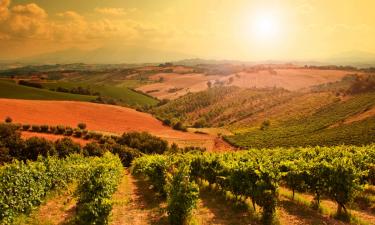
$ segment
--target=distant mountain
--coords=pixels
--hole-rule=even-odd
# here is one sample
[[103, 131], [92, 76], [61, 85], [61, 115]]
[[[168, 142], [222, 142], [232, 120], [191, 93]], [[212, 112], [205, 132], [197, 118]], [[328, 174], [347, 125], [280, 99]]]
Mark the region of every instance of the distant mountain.
[[333, 56], [325, 60], [323, 60], [332, 64], [349, 65], [360, 67], [368, 67], [375, 66], [375, 54], [373, 53], [361, 51], [347, 51], [349, 52], [344, 52]]
[[91, 50], [84, 50], [76, 48], [72, 48], [64, 50], [37, 55], [30, 57], [21, 58], [16, 61], [8, 60], [0, 60], [0, 68], [6, 68], [6, 64], [21, 64], [25, 65], [34, 64], [70, 64], [74, 63], [97, 64], [132, 64], [155, 63], [172, 62], [176, 64], [190, 66], [201, 64], [235, 64], [239, 65], [272, 64], [284, 64], [289, 63], [297, 65], [315, 65], [319, 66], [324, 65], [349, 65], [359, 67], [375, 67], [375, 54], [361, 51], [350, 51], [337, 54], [325, 59], [309, 60], [271, 60], [255, 61], [233, 60], [217, 60], [197, 58], [191, 55], [177, 52], [178, 51], [165, 51], [142, 47], [125, 45], [119, 46], [117, 45], [107, 46]]
[[147, 48], [132, 46], [109, 46], [100, 48], [92, 50], [83, 50], [75, 48], [33, 56], [19, 59], [18, 61], [27, 64], [62, 64], [75, 63], [98, 64], [111, 64], [134, 63], [156, 63], [182, 59], [191, 57], [191, 55], [175, 52], [163, 51]]

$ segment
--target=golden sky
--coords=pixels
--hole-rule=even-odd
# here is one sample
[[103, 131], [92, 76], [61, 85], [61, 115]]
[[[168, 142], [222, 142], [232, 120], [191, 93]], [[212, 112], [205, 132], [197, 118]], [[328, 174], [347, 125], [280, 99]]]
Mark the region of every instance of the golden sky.
[[305, 60], [327, 58], [344, 52], [353, 51], [375, 52], [375, 0], [369, 0], [104, 0], [0, 0], [0, 59], [17, 58], [72, 48], [91, 49], [109, 46], [120, 46], [125, 49], [129, 46], [133, 48], [150, 48], [162, 51], [182, 53], [188, 56], [215, 59], [263, 60], [267, 59], [282, 60]]

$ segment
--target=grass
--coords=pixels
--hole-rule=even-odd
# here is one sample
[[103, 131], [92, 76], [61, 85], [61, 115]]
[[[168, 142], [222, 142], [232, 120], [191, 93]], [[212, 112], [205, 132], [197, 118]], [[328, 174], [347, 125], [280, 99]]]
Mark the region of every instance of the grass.
[[60, 81], [48, 83], [44, 83], [43, 86], [48, 89], [57, 88], [57, 87], [72, 88], [80, 86], [84, 87], [88, 87], [94, 92], [99, 92], [102, 96], [114, 99], [118, 101], [120, 105], [127, 105], [131, 106], [142, 105], [148, 105], [150, 106], [155, 105], [159, 102], [155, 99], [150, 97], [134, 91], [131, 88], [137, 87], [140, 83], [134, 80], [124, 81], [119, 84], [115, 84], [101, 83], [87, 80], [85, 81], [74, 82], [66, 81]]
[[[324, 215], [352, 224], [361, 225], [369, 225], [369, 223], [361, 218], [359, 218], [357, 214], [354, 211], [349, 213], [349, 215], [337, 215], [336, 209], [336, 205], [333, 207], [331, 202], [328, 200], [322, 200], [318, 210], [318, 212]], [[303, 194], [295, 193], [294, 199], [293, 202], [302, 206], [312, 209], [312, 205], [311, 198], [313, 197], [306, 195], [308, 194]], [[279, 190], [279, 194], [284, 197], [290, 200], [292, 200], [292, 191], [281, 187]]]
[[91, 96], [81, 95], [66, 93], [60, 93], [47, 90], [18, 85], [16, 83], [4, 80], [0, 80], [0, 98], [24, 99], [31, 100], [63, 100], [86, 101], [90, 101], [95, 99], [96, 97]]

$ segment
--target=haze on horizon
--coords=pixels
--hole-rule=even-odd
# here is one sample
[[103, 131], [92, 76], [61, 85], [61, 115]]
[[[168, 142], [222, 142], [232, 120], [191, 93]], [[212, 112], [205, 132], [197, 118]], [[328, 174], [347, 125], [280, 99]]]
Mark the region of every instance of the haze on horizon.
[[70, 49], [90, 50], [109, 47], [135, 51], [143, 49], [153, 49], [162, 53], [167, 52], [179, 53], [170, 56], [169, 60], [175, 60], [178, 54], [182, 56], [215, 59], [256, 60], [314, 60], [328, 58], [346, 52], [357, 51], [375, 53], [375, 16], [373, 12], [375, 1], [369, 0], [239, 0], [232, 1], [220, 0], [160, 0], [156, 1], [144, 0], [86, 0], [66, 0], [62, 1], [40, 0], [0, 0], [0, 59], [15, 59]]

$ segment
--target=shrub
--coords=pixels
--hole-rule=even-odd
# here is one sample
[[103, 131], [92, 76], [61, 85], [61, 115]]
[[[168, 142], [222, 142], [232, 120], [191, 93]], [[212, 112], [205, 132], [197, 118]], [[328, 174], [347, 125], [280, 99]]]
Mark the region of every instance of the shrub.
[[55, 148], [57, 153], [60, 158], [64, 158], [71, 154], [77, 154], [81, 153], [81, 147], [80, 145], [73, 142], [71, 138], [69, 138], [65, 137], [65, 138], [57, 140], [55, 143]]
[[92, 132], [91, 135], [92, 133], [92, 138], [96, 140], [100, 140], [103, 136], [103, 134], [102, 133]]
[[40, 89], [44, 87], [39, 83], [31, 82], [25, 80], [21, 80], [17, 83], [20, 85], [32, 87], [36, 88], [40, 88]]
[[0, 166], [5, 165], [3, 164], [8, 163], [12, 161], [12, 157], [11, 156], [8, 148], [0, 146]]
[[84, 130], [85, 130], [87, 126], [86, 125], [85, 123], [79, 123], [78, 126], [79, 129]]
[[28, 124], [23, 124], [22, 126], [22, 130], [27, 131], [29, 130], [31, 126]]
[[110, 150], [112, 153], [118, 155], [124, 167], [128, 167], [130, 166], [132, 161], [137, 158], [142, 156], [143, 155], [139, 150], [135, 149], [120, 145], [116, 144], [118, 145], [113, 145]]
[[40, 132], [47, 133], [49, 130], [49, 126], [47, 125], [41, 125], [40, 128]]
[[12, 118], [8, 116], [8, 117], [5, 118], [5, 123], [12, 123], [13, 119]]
[[269, 128], [270, 126], [270, 121], [268, 120], [264, 120], [261, 125], [260, 128], [260, 130], [265, 130]]
[[207, 124], [207, 123], [205, 119], [203, 118], [201, 118], [193, 124], [193, 127], [196, 128], [202, 128], [208, 125]]
[[72, 128], [66, 128], [65, 131], [64, 135], [68, 136], [72, 136], [74, 132]]
[[88, 143], [83, 149], [83, 154], [86, 156], [96, 156], [100, 157], [103, 156], [106, 151], [106, 150], [96, 143]]
[[57, 129], [57, 127], [55, 126], [50, 126], [49, 129], [50, 133], [55, 134]]
[[60, 125], [56, 127], [56, 134], [64, 134], [66, 129], [66, 127], [61, 125]]
[[32, 130], [34, 132], [40, 132], [41, 129], [39, 125], [32, 125], [31, 131]]
[[14, 157], [18, 158], [22, 156], [25, 145], [24, 141], [21, 138], [21, 134], [13, 124], [0, 124], [0, 147], [4, 147], [8, 149], [11, 156]]
[[181, 123], [183, 122], [178, 121], [180, 122], [176, 122], [173, 126], [173, 129], [182, 131], [186, 132], [187, 130], [187, 128]]
[[124, 145], [126, 145], [132, 148], [135, 148], [139, 150], [143, 153], [148, 154], [154, 153], [161, 154], [168, 150], [168, 142], [158, 137], [150, 135], [149, 133], [145, 132], [140, 133], [138, 132], [131, 132], [129, 133], [125, 133], [119, 138], [118, 143]]
[[82, 136], [82, 131], [78, 129], [74, 131], [74, 137], [81, 138]]
[[168, 119], [164, 119], [163, 121], [163, 125], [168, 126], [172, 125], [171, 124], [171, 121]]
[[53, 143], [43, 138], [33, 137], [30, 138], [25, 141], [26, 146], [23, 155], [23, 159], [32, 160], [36, 161], [39, 155], [40, 155], [44, 157], [57, 155], [56, 151], [54, 147]]

